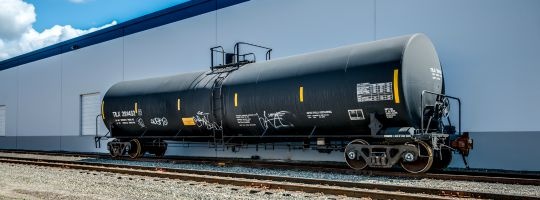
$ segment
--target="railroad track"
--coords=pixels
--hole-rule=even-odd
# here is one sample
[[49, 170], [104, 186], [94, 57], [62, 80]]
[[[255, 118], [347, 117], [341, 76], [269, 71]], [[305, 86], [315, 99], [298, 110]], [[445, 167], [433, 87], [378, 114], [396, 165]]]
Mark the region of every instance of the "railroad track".
[[[291, 169], [322, 172], [360, 175], [394, 177], [418, 179], [430, 178], [428, 179], [447, 180], [472, 181], [476, 182], [497, 183], [509, 184], [532, 185], [540, 186], [540, 174], [508, 173], [481, 172], [475, 171], [445, 171], [434, 173], [428, 173], [414, 174], [393, 170], [365, 170], [359, 171], [353, 170], [344, 165], [333, 163], [324, 162], [318, 163], [266, 161], [246, 159], [216, 158], [199, 158], [189, 157], [169, 156], [164, 158], [148, 157], [144, 157], [137, 159], [132, 159], [128, 157], [121, 157], [116, 159], [131, 161], [153, 162], [174, 163], [186, 163], [220, 165], [248, 167], [255, 168], [282, 169]], [[89, 157], [103, 159], [111, 159], [108, 154], [86, 153], [54, 152], [30, 151], [24, 151], [0, 150], [0, 152], [59, 156]]]
[[[415, 174], [393, 170], [393, 169], [366, 170], [358, 171], [345, 167], [337, 166], [315, 166], [311, 165], [299, 165], [295, 167], [298, 169], [313, 171], [327, 172], [347, 174], [393, 177], [419, 179], [423, 179], [425, 178], [441, 180], [467, 181], [491, 183], [513, 184], [526, 185], [540, 185], [540, 176], [536, 175], [515, 174], [511, 174], [472, 172], [458, 172], [444, 171], [436, 173], [423, 173]], [[286, 164], [266, 163], [256, 163], [258, 164], [253, 164], [249, 167], [276, 168], [285, 169], [289, 169], [292, 167]]]
[[461, 198], [496, 199], [540, 199], [535, 197], [462, 191], [402, 186], [379, 184], [327, 180], [277, 176], [272, 176], [251, 174], [196, 170], [162, 168], [138, 166], [98, 163], [92, 163], [77, 161], [65, 161], [28, 158], [0, 157], [0, 162], [16, 164], [22, 164], [74, 169], [85, 170], [154, 177], [186, 180], [242, 186], [257, 187], [272, 189], [282, 189], [290, 191], [302, 191], [310, 193], [322, 193], [330, 195], [342, 195], [350, 197], [368, 197], [376, 199], [447, 199], [456, 197]]

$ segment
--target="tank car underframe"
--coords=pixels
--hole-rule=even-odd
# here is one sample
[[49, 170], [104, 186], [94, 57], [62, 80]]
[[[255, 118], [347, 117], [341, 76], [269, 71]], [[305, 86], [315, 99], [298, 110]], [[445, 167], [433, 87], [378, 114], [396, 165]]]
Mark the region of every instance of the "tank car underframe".
[[107, 143], [107, 148], [112, 158], [120, 156], [127, 155], [131, 158], [135, 159], [140, 157], [147, 153], [153, 154], [158, 157], [163, 157], [167, 149], [168, 144], [161, 139], [142, 139], [138, 138], [130, 139], [121, 139], [117, 138]]
[[[411, 134], [377, 135], [352, 135], [335, 137], [335, 135], [320, 135], [311, 137], [307, 136], [287, 136], [293, 141], [298, 144], [299, 148], [295, 148], [291, 143], [285, 145], [290, 150], [294, 149], [311, 149], [316, 150], [322, 153], [330, 153], [334, 151], [339, 151], [344, 152], [348, 160], [362, 160], [366, 162], [367, 166], [375, 168], [389, 168], [403, 161], [408, 162], [414, 162], [421, 154], [419, 148], [415, 147], [415, 143], [423, 142], [427, 144], [433, 157], [438, 154], [440, 159], [445, 158], [442, 154], [443, 150], [454, 150], [448, 144], [449, 134], [434, 133], [426, 134], [422, 133], [420, 134]], [[213, 136], [185, 137], [141, 137], [137, 138], [127, 137], [117, 137], [112, 141], [108, 142], [107, 147], [113, 157], [127, 155], [132, 158], [137, 158], [147, 153], [154, 154], [159, 157], [163, 156], [167, 148], [167, 140], [182, 142], [183, 139], [188, 139], [192, 144], [194, 138], [198, 138], [203, 145], [206, 140], [209, 148], [214, 148], [218, 150], [230, 149], [231, 151], [236, 152], [243, 148], [249, 148], [249, 145], [255, 145], [257, 152], [264, 143], [264, 149], [269, 149], [266, 142], [271, 143], [271, 149], [275, 149], [275, 143], [279, 143], [284, 136], [274, 136], [268, 135], [263, 138], [242, 136], [225, 137], [226, 142], [221, 146], [213, 143]], [[358, 139], [370, 142], [363, 144], [346, 143]], [[247, 139], [259, 140], [259, 143], [243, 142]], [[310, 144], [315, 140], [315, 144]]]
[[422, 173], [432, 168], [433, 163], [437, 163], [436, 168], [445, 168], [450, 161], [451, 157], [447, 155], [443, 156], [442, 152], [448, 150], [454, 150], [448, 144], [449, 135], [440, 133], [431, 133], [427, 134], [401, 135], [381, 135], [385, 139], [380, 142], [374, 144], [370, 144], [371, 140], [358, 139], [351, 142], [345, 147], [345, 159], [348, 165], [353, 169], [360, 170], [366, 167], [379, 168], [390, 168], [400, 163], [405, 170], [414, 173]]

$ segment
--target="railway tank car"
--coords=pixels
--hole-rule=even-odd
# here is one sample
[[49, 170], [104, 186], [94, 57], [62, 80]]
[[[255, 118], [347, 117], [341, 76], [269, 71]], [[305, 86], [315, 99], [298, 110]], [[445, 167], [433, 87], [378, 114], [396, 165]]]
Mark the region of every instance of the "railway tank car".
[[[112, 156], [128, 155], [135, 158], [147, 152], [162, 157], [167, 147], [165, 140], [212, 143], [213, 147], [276, 142], [303, 142], [310, 145], [312, 140], [318, 150], [344, 150], [345, 160], [349, 166], [355, 169], [370, 167], [389, 168], [399, 163], [405, 170], [415, 173], [444, 168], [449, 165], [454, 149], [466, 157], [473, 142], [450, 122], [449, 113], [450, 101], [459, 99], [445, 95], [443, 73], [438, 56], [430, 39], [421, 33], [331, 49], [307, 54], [260, 62], [248, 59], [251, 54], [241, 54], [239, 48], [240, 43], [236, 44], [234, 53], [225, 53], [220, 46], [211, 49], [213, 63], [215, 53], [221, 54], [225, 62], [206, 71], [194, 72], [163, 77], [121, 82], [114, 85], [105, 94], [102, 104], [102, 118], [110, 133], [109, 137], [116, 138], [107, 145]], [[270, 56], [271, 48], [267, 53], [267, 60]]]

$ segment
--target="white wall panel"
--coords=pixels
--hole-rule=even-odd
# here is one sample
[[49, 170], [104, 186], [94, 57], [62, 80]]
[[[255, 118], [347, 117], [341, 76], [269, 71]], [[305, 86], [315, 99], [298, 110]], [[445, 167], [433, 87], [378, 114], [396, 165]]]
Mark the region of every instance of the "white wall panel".
[[60, 55], [59, 55], [26, 64], [18, 67], [19, 71], [18, 77], [19, 93], [19, 103], [17, 121], [18, 129], [18, 136], [31, 136], [60, 135], [60, 130], [62, 108], [61, 93], [61, 64]]
[[169, 75], [185, 72], [207, 70], [210, 65], [210, 58], [209, 49], [216, 44], [215, 12], [211, 12], [205, 14], [134, 34], [125, 37], [124, 51], [125, 53], [125, 79], [128, 80]]
[[[374, 1], [359, 1], [355, 0], [329, 1], [298, 0], [292, 1], [275, 1], [253, 0], [217, 11], [218, 43], [226, 48], [226, 50], [232, 51], [233, 44], [240, 41], [253, 43], [271, 47], [275, 58], [314, 51], [373, 40], [374, 36]], [[264, 60], [264, 56], [259, 56], [258, 60]]]
[[17, 110], [18, 106], [18, 83], [17, 79], [18, 73], [18, 68], [12, 68], [6, 70], [0, 71], [0, 105], [5, 105], [8, 110], [6, 110], [6, 114], [9, 113], [9, 118], [6, 119], [6, 136], [15, 136], [17, 133], [17, 118], [18, 114]]
[[0, 105], [0, 136], [6, 136], [6, 120], [7, 114], [6, 116], [7, 107], [4, 105]]
[[463, 117], [465, 130], [485, 132], [492, 131], [539, 131], [538, 120], [539, 106], [535, 106], [540, 100], [540, 84], [537, 80], [540, 72], [538, 59], [540, 42], [540, 1], [529, 0], [519, 1], [486, 0], [470, 1], [465, 0], [453, 1], [432, 1], [418, 0], [402, 1], [384, 0], [377, 2], [377, 38], [383, 38], [417, 32], [424, 32], [432, 39], [438, 51], [444, 69], [447, 93], [462, 98], [464, 105]]
[[[109, 87], [116, 83], [121, 81], [123, 76], [123, 44], [122, 37], [114, 40], [109, 41], [66, 53], [62, 55], [62, 110], [62, 135], [67, 136], [73, 136], [80, 135], [80, 95], [99, 92], [101, 94], [100, 99], [105, 94]], [[107, 131], [101, 122], [100, 131]]]

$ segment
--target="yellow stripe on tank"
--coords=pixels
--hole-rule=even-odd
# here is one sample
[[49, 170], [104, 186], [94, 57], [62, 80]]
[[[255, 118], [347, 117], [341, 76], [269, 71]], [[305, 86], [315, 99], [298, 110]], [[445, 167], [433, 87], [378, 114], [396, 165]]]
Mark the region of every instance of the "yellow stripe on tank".
[[299, 91], [299, 98], [300, 102], [303, 102], [304, 100], [304, 90], [303, 86], [300, 86]]
[[235, 93], [234, 96], [234, 106], [237, 107], [238, 107], [238, 93]]
[[181, 105], [181, 101], [179, 97], [177, 100], [177, 110], [180, 111], [181, 110], [181, 106], [179, 105]]
[[399, 71], [398, 69], [394, 69], [393, 84], [394, 99], [396, 104], [398, 104], [400, 103], [399, 92], [399, 86], [398, 88], [399, 80]]
[[135, 114], [138, 114], [138, 104], [136, 101], [134, 105]]
[[105, 119], [104, 106], [104, 101], [102, 101], [101, 108], [101, 114], [103, 121]]

